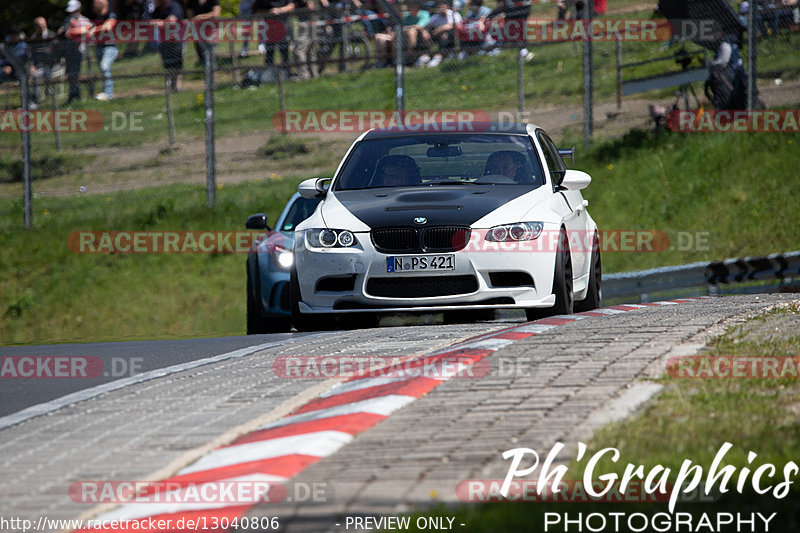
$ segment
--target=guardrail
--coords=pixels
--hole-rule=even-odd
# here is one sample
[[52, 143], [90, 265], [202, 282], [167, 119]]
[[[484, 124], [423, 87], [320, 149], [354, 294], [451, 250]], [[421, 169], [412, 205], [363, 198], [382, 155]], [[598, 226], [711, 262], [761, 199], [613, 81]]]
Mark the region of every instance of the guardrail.
[[[715, 262], [699, 262], [678, 266], [662, 267], [640, 271], [609, 274], [603, 276], [603, 286], [604, 298], [608, 300], [638, 298], [640, 302], [647, 302], [654, 293], [685, 292], [712, 294], [774, 291], [779, 290], [795, 278], [800, 279], [800, 250], [784, 253], [758, 257], [733, 258]], [[759, 282], [779, 280], [771, 285], [757, 284]], [[730, 286], [734, 284], [741, 284], [739, 289]]]

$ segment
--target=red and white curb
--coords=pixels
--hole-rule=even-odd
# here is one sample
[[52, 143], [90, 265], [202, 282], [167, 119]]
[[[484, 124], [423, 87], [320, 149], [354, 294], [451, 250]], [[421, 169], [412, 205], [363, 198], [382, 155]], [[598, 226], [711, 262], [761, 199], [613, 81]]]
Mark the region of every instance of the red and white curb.
[[[354, 439], [355, 435], [372, 427], [401, 408], [426, 394], [454, 375], [386, 377], [378, 371], [359, 376], [338, 384], [285, 417], [238, 438], [230, 444], [217, 448], [155, 487], [190, 487], [201, 494], [204, 485], [234, 482], [285, 482], [322, 458], [329, 456]], [[129, 531], [135, 528], [128, 521], [138, 521], [136, 531], [153, 532], [164, 530], [149, 524], [176, 524], [201, 519], [212, 531], [227, 531], [228, 527], [211, 528], [211, 524], [229, 524], [236, 518], [243, 516], [255, 503], [186, 503], [179, 489], [163, 494], [156, 503], [125, 503], [113, 510], [94, 517], [92, 524], [125, 524], [125, 526], [86, 529], [82, 531]], [[616, 305], [577, 314], [554, 316], [478, 336], [411, 360], [429, 363], [456, 356], [462, 361], [471, 361], [473, 365], [490, 354], [513, 343], [564, 324], [591, 317], [619, 314], [650, 306], [674, 305], [709, 298], [699, 297], [643, 304]]]

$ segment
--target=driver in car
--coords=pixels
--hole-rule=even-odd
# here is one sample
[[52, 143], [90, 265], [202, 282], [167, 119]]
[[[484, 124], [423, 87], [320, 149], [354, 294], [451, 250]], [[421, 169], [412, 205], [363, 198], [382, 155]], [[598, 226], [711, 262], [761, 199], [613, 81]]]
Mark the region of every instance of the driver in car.
[[490, 174], [500, 175], [515, 179], [517, 175], [517, 166], [513, 156], [513, 153], [509, 151], [501, 151], [493, 153], [487, 160], [485, 174], [486, 175], [492, 175]]
[[393, 155], [384, 157], [380, 160], [377, 167], [373, 184], [375, 186], [392, 187], [416, 185], [421, 183], [419, 168], [414, 160], [410, 156], [402, 155]]

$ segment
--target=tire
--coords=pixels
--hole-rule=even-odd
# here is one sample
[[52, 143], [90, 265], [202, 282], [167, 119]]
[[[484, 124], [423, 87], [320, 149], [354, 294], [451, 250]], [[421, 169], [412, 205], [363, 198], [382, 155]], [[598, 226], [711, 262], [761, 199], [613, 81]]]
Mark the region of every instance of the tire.
[[311, 331], [335, 329], [336, 323], [335, 315], [303, 314], [299, 312], [299, 303], [301, 298], [297, 273], [295, 269], [292, 269], [290, 277], [291, 324], [299, 331]]
[[260, 298], [256, 298], [256, 293], [260, 293], [260, 283], [253, 284], [248, 262], [247, 267], [247, 282], [246, 289], [247, 293], [246, 322], [246, 331], [248, 335], [273, 333], [282, 332], [289, 332], [291, 325], [291, 320], [277, 317], [271, 318], [263, 317], [259, 304]]
[[554, 277], [553, 281], [552, 292], [556, 297], [555, 304], [550, 308], [530, 308], [526, 309], [526, 316], [528, 320], [535, 320], [555, 315], [572, 314], [574, 309], [572, 268], [571, 257], [569, 249], [569, 242], [565, 230], [562, 228], [559, 238], [559, 243], [554, 270]]
[[582, 312], [596, 309], [602, 306], [602, 270], [598, 236], [596, 232], [592, 251], [589, 276], [589, 281], [586, 298], [574, 304], [575, 312]]

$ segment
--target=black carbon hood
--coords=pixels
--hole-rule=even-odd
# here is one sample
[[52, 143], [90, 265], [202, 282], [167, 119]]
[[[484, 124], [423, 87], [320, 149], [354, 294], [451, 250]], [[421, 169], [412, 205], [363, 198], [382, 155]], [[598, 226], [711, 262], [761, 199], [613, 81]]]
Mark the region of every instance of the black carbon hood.
[[393, 188], [377, 188], [354, 190], [336, 191], [336, 197], [351, 213], [371, 228], [396, 227], [411, 227], [419, 225], [414, 219], [426, 218], [425, 226], [469, 226], [486, 215], [512, 200], [533, 190], [529, 185], [465, 185]]

